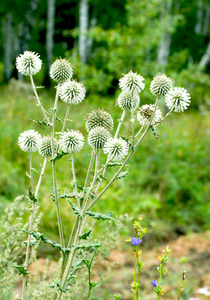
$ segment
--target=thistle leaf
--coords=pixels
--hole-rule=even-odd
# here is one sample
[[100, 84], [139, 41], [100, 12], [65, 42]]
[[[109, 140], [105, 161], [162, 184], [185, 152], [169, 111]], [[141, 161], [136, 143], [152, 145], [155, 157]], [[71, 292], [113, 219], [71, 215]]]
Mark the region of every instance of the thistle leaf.
[[24, 265], [20, 265], [18, 266], [13, 266], [19, 273], [19, 275], [21, 275], [25, 276], [31, 272], [28, 272], [25, 266]]
[[116, 219], [115, 219], [111, 216], [112, 214], [112, 212], [107, 213], [109, 214], [104, 214], [88, 211], [86, 211], [86, 214], [95, 219], [100, 220], [104, 220], [102, 221], [107, 220], [111, 220], [116, 221]]
[[69, 153], [66, 153], [62, 151], [62, 153], [57, 153], [55, 157], [50, 159], [50, 161], [55, 161], [60, 159], [64, 156], [68, 154]]
[[68, 200], [69, 204], [71, 205], [72, 209], [75, 214], [75, 215], [80, 216], [80, 214], [79, 210], [72, 202]]
[[117, 176], [115, 180], [121, 179], [127, 176], [128, 174], [128, 170], [125, 171], [120, 173], [118, 177]]
[[82, 239], [86, 240], [88, 236], [89, 238], [91, 231], [91, 230], [87, 232], [80, 236], [79, 237], [80, 241]]
[[134, 150], [134, 148], [132, 144], [126, 137], [120, 136], [121, 138], [127, 142], [129, 146], [132, 150], [133, 152]]

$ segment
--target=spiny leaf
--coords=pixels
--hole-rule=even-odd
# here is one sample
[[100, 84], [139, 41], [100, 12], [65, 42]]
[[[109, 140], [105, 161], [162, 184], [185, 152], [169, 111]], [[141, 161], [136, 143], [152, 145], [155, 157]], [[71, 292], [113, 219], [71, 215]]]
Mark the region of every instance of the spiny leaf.
[[124, 178], [125, 177], [128, 175], [128, 170], [125, 171], [120, 173], [118, 177], [117, 176], [115, 180]]
[[63, 252], [63, 253], [70, 252], [70, 248], [65, 248], [61, 245], [55, 242], [50, 240], [47, 238], [45, 238], [43, 233], [36, 232], [30, 231], [28, 231], [22, 230], [28, 234], [32, 235], [36, 240], [42, 240], [45, 244], [49, 244], [54, 248], [56, 247], [57, 248]]
[[130, 148], [134, 151], [134, 148], [132, 144], [126, 137], [120, 136], [121, 138], [127, 142]]
[[62, 120], [60, 118], [56, 117], [56, 120], [62, 124], [63, 124]]
[[89, 238], [91, 231], [91, 230], [87, 232], [80, 236], [79, 235], [79, 239], [83, 239], [86, 240], [88, 236]]
[[66, 153], [62, 151], [62, 153], [57, 153], [55, 157], [50, 159], [50, 161], [55, 161], [60, 159], [64, 156], [68, 154], [69, 153]]
[[80, 216], [80, 214], [79, 210], [72, 202], [68, 200], [68, 201], [71, 206], [74, 213], [78, 216]]
[[32, 120], [33, 122], [37, 124], [46, 126], [51, 127], [51, 124], [48, 123], [44, 121], [34, 120]]
[[19, 275], [21, 275], [25, 276], [31, 272], [28, 272], [25, 266], [24, 265], [20, 265], [18, 266], [14, 266], [14, 267], [19, 273]]
[[79, 243], [73, 247], [77, 250], [80, 249], [89, 249], [97, 247], [97, 248], [103, 245], [101, 244], [103, 243], [97, 242], [89, 242], [85, 243]]
[[159, 136], [157, 130], [155, 126], [150, 126], [150, 127], [152, 130], [153, 134], [158, 140], [159, 141], [160, 141]]
[[38, 199], [37, 201], [37, 198], [34, 193], [33, 194], [29, 188], [28, 192], [28, 196], [30, 200], [31, 201], [35, 203], [37, 203]]
[[109, 214], [104, 214], [88, 211], [86, 211], [86, 214], [95, 219], [100, 220], [111, 220], [115, 221], [117, 220], [112, 217], [112, 212], [107, 213]]
[[110, 167], [120, 166], [124, 163], [122, 162], [118, 162], [120, 163], [116, 162], [111, 162], [108, 164], [108, 167]]
[[108, 179], [101, 174], [101, 175], [98, 176], [96, 182], [101, 182], [101, 179], [108, 181]]

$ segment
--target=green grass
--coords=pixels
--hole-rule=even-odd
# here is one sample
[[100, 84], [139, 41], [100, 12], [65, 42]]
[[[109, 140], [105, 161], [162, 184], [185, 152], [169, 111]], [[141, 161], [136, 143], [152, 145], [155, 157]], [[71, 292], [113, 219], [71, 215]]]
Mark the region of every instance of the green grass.
[[[129, 173], [127, 177], [116, 182], [107, 192], [93, 210], [97, 210], [106, 213], [110, 211], [118, 215], [127, 213], [136, 217], [142, 213], [158, 239], [158, 237], [165, 238], [166, 232], [177, 231], [197, 231], [209, 228], [210, 206], [209, 202], [210, 178], [209, 170], [210, 160], [208, 151], [210, 144], [209, 137], [210, 133], [209, 128], [210, 122], [207, 113], [203, 115], [198, 111], [190, 111], [180, 114], [174, 114], [158, 127], [159, 142], [150, 131], [127, 166]], [[28, 169], [28, 155], [20, 150], [17, 143], [18, 136], [24, 130], [34, 128], [44, 135], [50, 134], [46, 130], [35, 124], [30, 120], [41, 120], [42, 116], [33, 96], [30, 85], [24, 84], [21, 88], [16, 83], [1, 88], [0, 117], [0, 125], [2, 129], [0, 133], [0, 142], [1, 146], [0, 155], [1, 171], [0, 178], [0, 192], [1, 196], [0, 213], [2, 213], [7, 204], [20, 194], [26, 193], [29, 183], [26, 173]], [[121, 110], [115, 106], [115, 98], [103, 98], [97, 95], [89, 95], [85, 101], [79, 105], [73, 106], [70, 116], [71, 120], [68, 124], [68, 128], [78, 129], [87, 137], [84, 120], [84, 116], [94, 109], [100, 107], [110, 112], [116, 121], [121, 115]], [[49, 162], [39, 198], [40, 208], [44, 215], [40, 228], [49, 238], [57, 239], [57, 225], [55, 208], [50, 198], [52, 184], [51, 177], [51, 166]], [[68, 192], [71, 180], [71, 167], [68, 156], [63, 158], [57, 163], [58, 185], [62, 192]], [[91, 151], [86, 142], [84, 150], [75, 155], [78, 182], [82, 185], [85, 176]], [[74, 217], [66, 200], [61, 200], [61, 209], [65, 232], [69, 232]], [[40, 88], [41, 100], [46, 109], [53, 107], [54, 90], [47, 92]], [[35, 169], [39, 172], [41, 167], [42, 160], [38, 153], [33, 155]], [[58, 117], [63, 119], [66, 106], [60, 100], [59, 104]], [[127, 132], [129, 125], [129, 116], [127, 116], [125, 127]], [[104, 223], [99, 223], [98, 228], [103, 229]], [[62, 125], [57, 123], [58, 131]], [[110, 178], [112, 171], [106, 175]], [[105, 158], [101, 158], [102, 164]], [[38, 175], [34, 173], [36, 180]]]

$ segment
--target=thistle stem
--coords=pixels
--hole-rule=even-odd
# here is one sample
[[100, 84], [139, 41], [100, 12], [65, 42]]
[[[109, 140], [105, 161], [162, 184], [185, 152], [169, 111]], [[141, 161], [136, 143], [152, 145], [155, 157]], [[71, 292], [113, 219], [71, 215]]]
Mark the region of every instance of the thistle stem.
[[76, 196], [78, 207], [80, 212], [81, 209], [80, 202], [80, 201], [77, 188], [76, 176], [75, 173], [74, 161], [73, 152], [71, 155], [72, 172], [72, 173], [74, 185]]
[[47, 157], [45, 157], [44, 160], [40, 175], [36, 189], [35, 193], [35, 197], [39, 196], [38, 195], [42, 180], [42, 178], [43, 178], [47, 163]]
[[120, 120], [119, 121], [118, 125], [114, 138], [117, 138], [121, 127], [126, 114], [126, 110], [123, 110], [123, 112]]
[[57, 187], [56, 170], [56, 162], [54, 159], [55, 153], [54, 144], [55, 126], [56, 115], [58, 103], [59, 84], [58, 84], [55, 98], [54, 109], [52, 118], [51, 137], [51, 142], [52, 156], [52, 160], [53, 180], [54, 193], [56, 209], [57, 213], [58, 224], [59, 232], [60, 242], [63, 247], [65, 247], [65, 243], [64, 238], [62, 224], [60, 210]]
[[50, 124], [51, 126], [51, 123], [46, 113], [46, 111], [42, 105], [37, 92], [36, 89], [33, 79], [32, 73], [31, 75], [30, 73], [30, 78], [33, 90], [38, 103], [39, 108], [40, 107], [45, 118], [49, 125]]
[[68, 104], [65, 116], [62, 128], [61, 133], [63, 133], [64, 129], [65, 129], [68, 118], [68, 117], [70, 110], [70, 104]]

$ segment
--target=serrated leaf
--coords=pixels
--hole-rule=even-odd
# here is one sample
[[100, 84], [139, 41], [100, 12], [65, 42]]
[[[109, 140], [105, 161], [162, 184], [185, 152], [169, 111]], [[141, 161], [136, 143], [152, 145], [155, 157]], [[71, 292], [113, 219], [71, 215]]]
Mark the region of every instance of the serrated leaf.
[[68, 200], [69, 204], [71, 205], [72, 209], [75, 214], [75, 215], [80, 216], [80, 214], [79, 210], [72, 202]]
[[132, 144], [128, 139], [128, 138], [121, 136], [120, 137], [127, 142], [130, 148], [134, 151], [134, 148]]
[[125, 171], [120, 173], [118, 177], [117, 176], [115, 180], [121, 179], [127, 176], [128, 174], [128, 170]]
[[53, 248], [57, 248], [63, 252], [64, 253], [70, 252], [70, 248], [65, 248], [61, 245], [43, 236], [45, 235], [42, 233], [30, 231], [22, 230], [28, 234], [32, 235], [36, 240], [41, 240], [46, 244], [50, 244]]
[[80, 249], [89, 249], [97, 247], [97, 248], [102, 246], [102, 243], [98, 242], [89, 242], [85, 243], [81, 243], [81, 244], [79, 243], [73, 247], [77, 250]]
[[46, 126], [51, 127], [51, 124], [48, 123], [44, 121], [34, 120], [32, 121], [37, 124]]
[[89, 238], [91, 231], [91, 230], [87, 232], [80, 236], [79, 237], [80, 241], [81, 239], [86, 240], [88, 236]]
[[124, 162], [119, 163], [121, 162], [117, 163], [119, 162], [111, 162], [108, 164], [108, 168], [109, 167], [121, 166], [123, 163]]
[[115, 221], [117, 220], [112, 217], [112, 212], [107, 213], [109, 214], [104, 214], [88, 211], [86, 211], [86, 214], [95, 219], [100, 220], [104, 220], [102, 221], [107, 220], [111, 220]]
[[20, 265], [18, 266], [13, 266], [19, 273], [19, 275], [21, 275], [25, 276], [31, 272], [28, 272], [25, 266], [24, 265]]
[[150, 127], [152, 130], [153, 134], [158, 140], [159, 141], [160, 141], [159, 136], [157, 130], [155, 126], [150, 126]]
[[50, 159], [50, 161], [55, 161], [60, 159], [64, 156], [65, 156], [69, 154], [62, 151], [62, 153], [57, 153], [55, 157]]
[[36, 195], [35, 197], [35, 193], [32, 193], [30, 189], [29, 188], [28, 193], [29, 200], [35, 203], [37, 203], [37, 200], [38, 202]]
[[100, 182], [101, 180], [102, 179], [108, 181], [108, 179], [101, 174], [101, 175], [98, 176], [96, 180], [96, 182]]
[[63, 124], [62, 120], [60, 118], [56, 117], [56, 120], [62, 124]]

